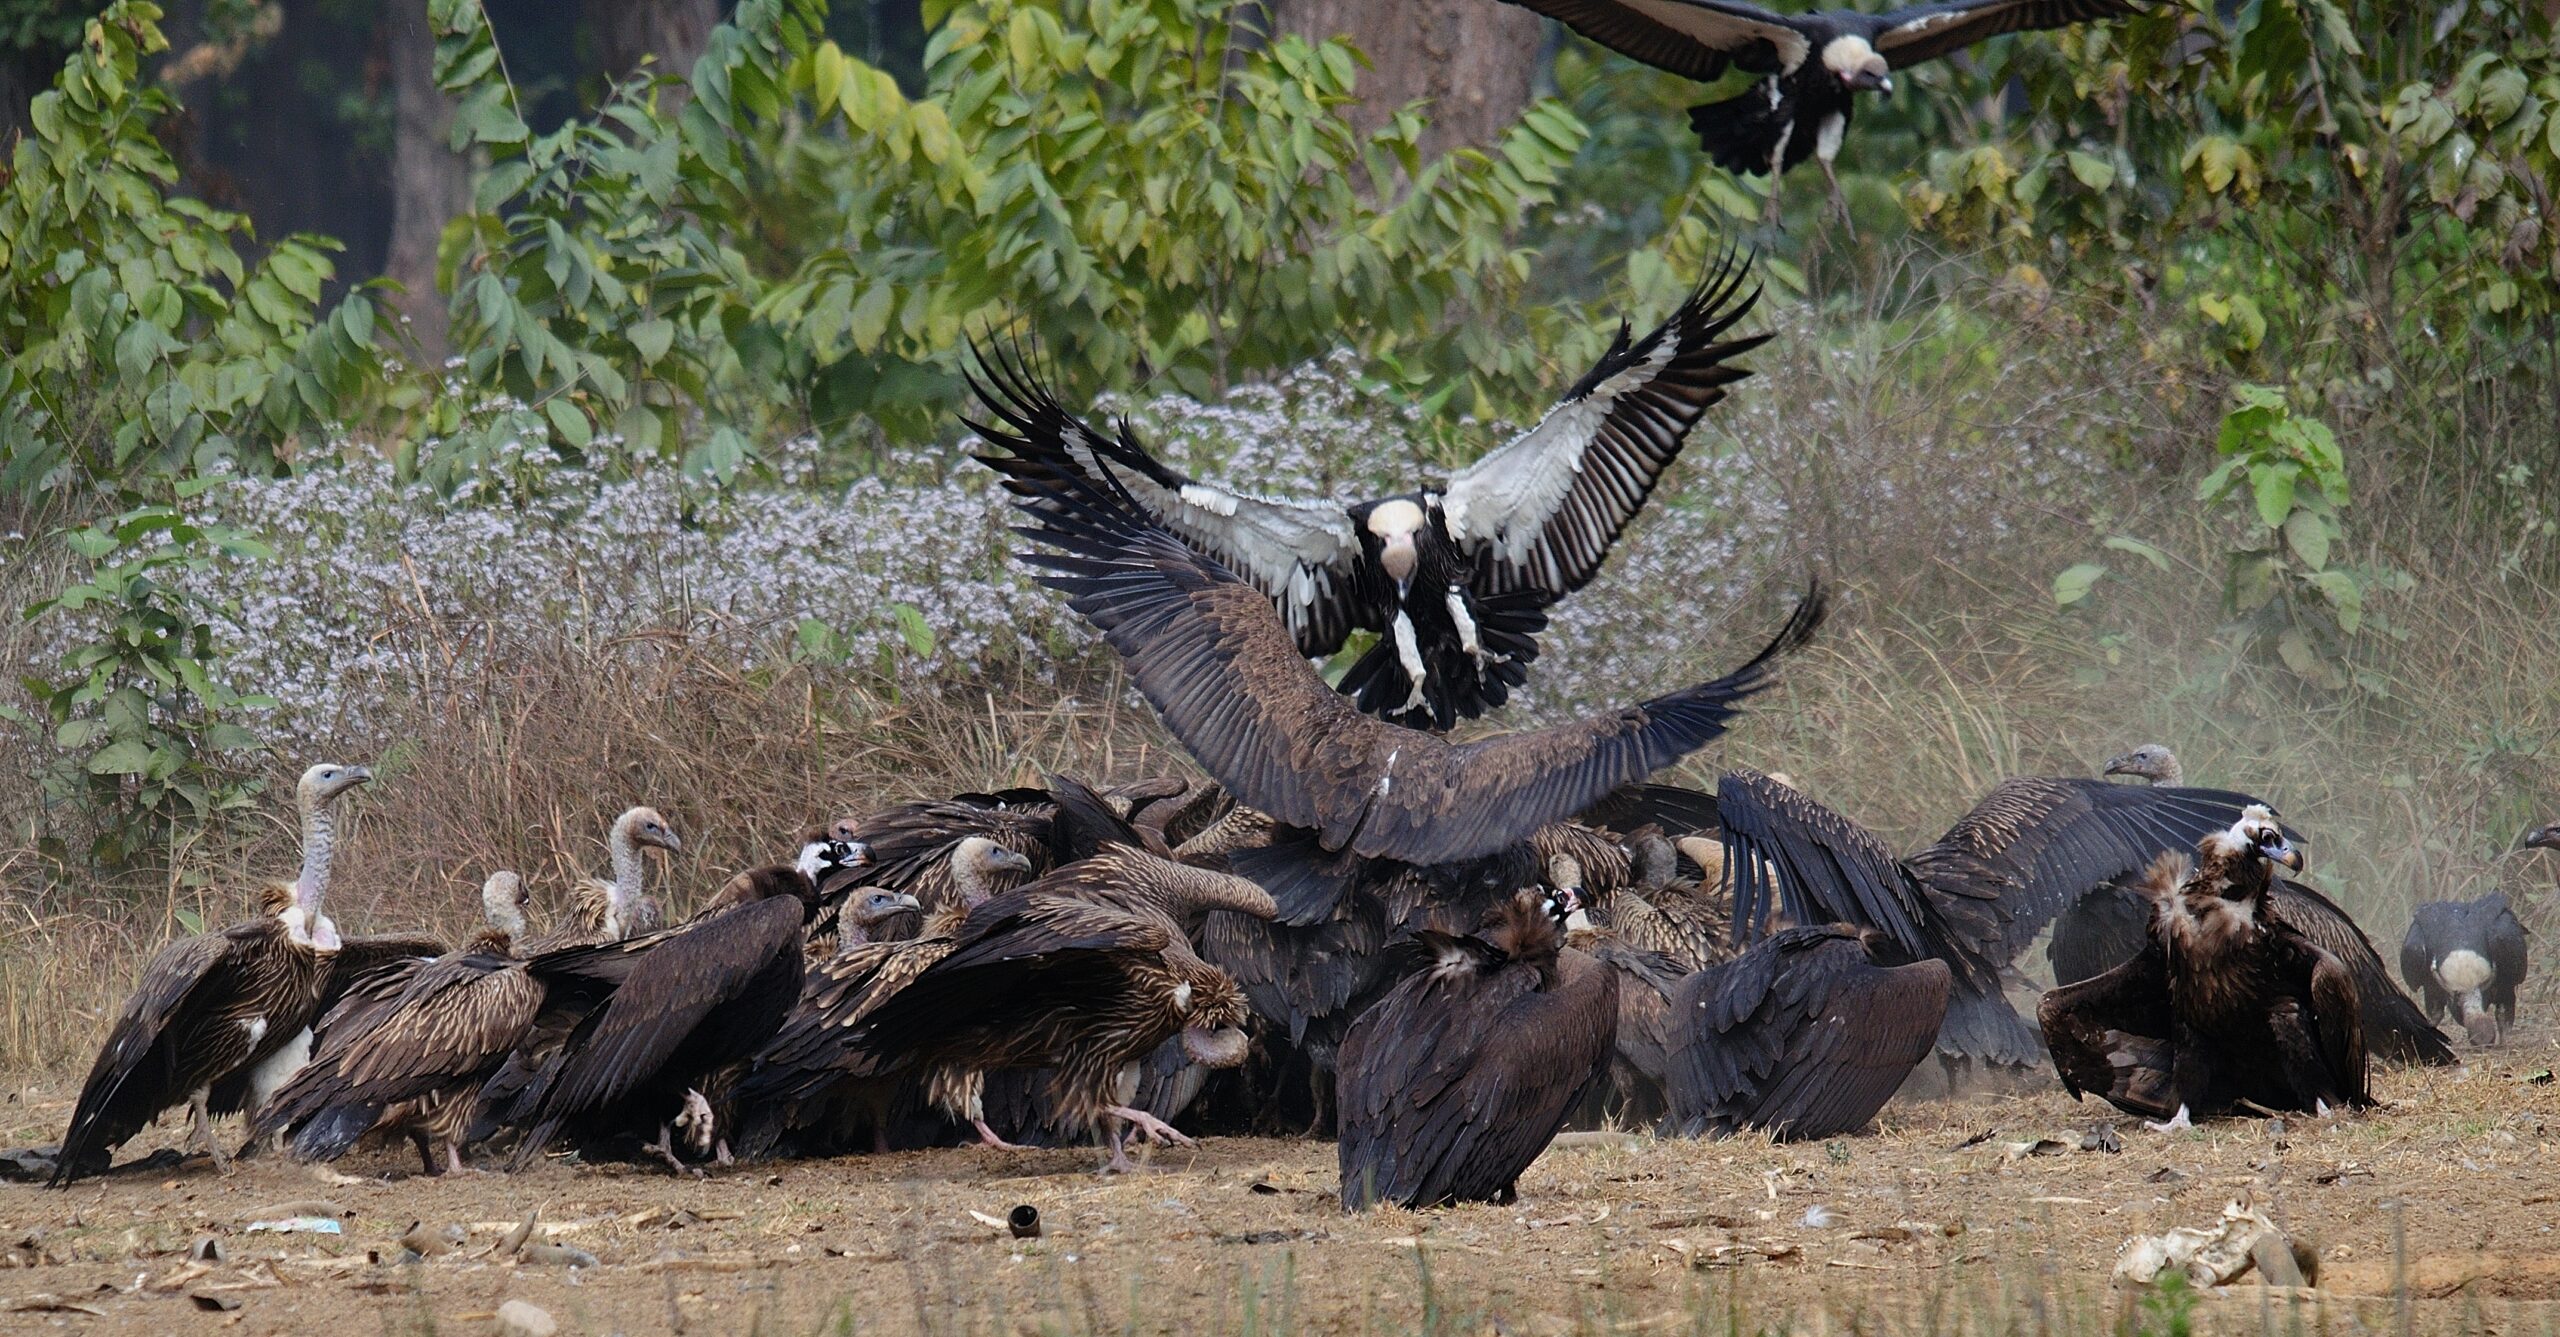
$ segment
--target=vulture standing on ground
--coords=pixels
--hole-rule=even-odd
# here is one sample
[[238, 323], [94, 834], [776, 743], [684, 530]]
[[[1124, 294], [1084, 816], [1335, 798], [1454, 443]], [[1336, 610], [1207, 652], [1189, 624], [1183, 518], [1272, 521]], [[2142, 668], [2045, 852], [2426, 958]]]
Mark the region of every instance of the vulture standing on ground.
[[2203, 834], [2227, 827], [2252, 800], [2248, 795], [2203, 789], [2126, 787], [2095, 780], [2038, 777], [2003, 781], [1932, 845], [1900, 860], [1867, 829], [1766, 775], [1745, 770], [1723, 776], [1717, 794], [1738, 924], [1757, 925], [1774, 905], [1796, 924], [1848, 923], [1885, 932], [1910, 956], [1942, 959], [1954, 973], [1954, 996], [1937, 1043], [1942, 1057], [2017, 1068], [2042, 1062], [2042, 1045], [2002, 994], [2014, 960], [2055, 915], [2092, 886], [2138, 871], [2163, 852], [2190, 849]]
[[1168, 1144], [1189, 1141], [1163, 1121], [1128, 1104], [1135, 1066], [1166, 1040], [1179, 1035], [1196, 1062], [1231, 1067], [1245, 1057], [1246, 1000], [1231, 977], [1195, 956], [1175, 925], [1163, 917], [1040, 892], [1036, 883], [973, 908], [952, 950], [875, 1008], [851, 1040], [879, 1071], [983, 1072], [1006, 1068], [1051, 1068], [1051, 1105], [1058, 1118], [1085, 1129], [1112, 1119], [1110, 1170], [1130, 1169], [1124, 1144], [1128, 1128]]
[[2204, 837], [2191, 870], [2184, 859], [2168, 855], [2154, 865], [2144, 887], [2155, 906], [2148, 946], [2133, 959], [2093, 979], [2048, 992], [2038, 1008], [2059, 1075], [2074, 1097], [2093, 1092], [2131, 1113], [2157, 1119], [2175, 1112], [2163, 1129], [2189, 1127], [2192, 1116], [2219, 1114], [2245, 1103], [2263, 1110], [2317, 1112], [2372, 1105], [2355, 983], [2344, 965], [2291, 924], [2272, 894], [2276, 864], [2299, 872], [2304, 862], [2269, 809], [2253, 804], [2233, 827]]
[[1327, 687], [1285, 631], [1268, 598], [1151, 520], [1113, 473], [1094, 479], [1054, 452], [1049, 458], [988, 458], [1012, 482], [1033, 525], [1021, 531], [1057, 552], [1023, 555], [1115, 646], [1138, 687], [1197, 761], [1240, 802], [1312, 833], [1323, 851], [1428, 866], [1486, 858], [1514, 848], [1540, 828], [1571, 816], [1721, 735], [1745, 699], [1773, 683], [1777, 659], [1806, 642], [1823, 619], [1825, 599], [1819, 585], [1806, 595], [1780, 634], [1743, 667], [1724, 677], [1581, 721], [1462, 744], [1365, 716]]
[[[2449, 1065], [2458, 1061], [2449, 1039], [2430, 1023], [2422, 1009], [2395, 984], [2379, 951], [2344, 908], [2308, 885], [2278, 877], [2270, 895], [2290, 923], [2342, 963], [2353, 978], [2362, 1012], [2362, 1033], [2373, 1054], [2398, 1062]], [[2057, 918], [2047, 952], [2059, 986], [2092, 978], [2136, 955], [2148, 941], [2152, 902], [2142, 889], [2142, 876], [2116, 879], [2089, 891]], [[2182, 785], [2183, 765], [2168, 747], [2153, 742], [2109, 759], [2103, 773], [2141, 778], [2154, 787]]]
[[529, 1128], [513, 1159], [516, 1169], [532, 1161], [564, 1127], [586, 1138], [654, 1127], [658, 1139], [646, 1149], [676, 1169], [684, 1168], [672, 1141], [680, 1130], [698, 1154], [712, 1151], [726, 1164], [727, 1152], [699, 1086], [710, 1073], [753, 1054], [776, 1033], [798, 1000], [803, 978], [802, 939], [823, 895], [839, 891], [860, 867], [858, 846], [832, 842], [803, 851], [799, 864], [747, 870], [733, 878], [693, 920], [670, 930], [633, 940], [546, 954], [531, 961], [530, 970], [551, 991], [609, 987], [610, 995], [584, 1013], [559, 1046], [495, 1117], [499, 1123]]
[[1675, 1037], [1669, 1065], [1670, 1128], [1686, 1136], [1722, 1136], [1762, 1129], [1783, 1140], [1816, 1139], [1857, 1132], [1867, 1124], [1931, 1050], [1949, 1005], [1954, 976], [1942, 960], [1915, 959], [1887, 933], [1842, 924], [1786, 928], [1732, 961], [1690, 975], [1673, 994]]
[[190, 1106], [190, 1142], [227, 1171], [229, 1159], [214, 1141], [210, 1117], [263, 1103], [308, 1053], [308, 1028], [332, 993], [389, 961], [442, 952], [443, 944], [413, 937], [343, 940], [323, 909], [336, 842], [336, 801], [372, 776], [367, 768], [324, 764], [308, 768], [296, 786], [302, 833], [302, 865], [275, 912], [216, 932], [171, 942], [151, 959], [88, 1074], [58, 1155], [53, 1184], [105, 1171], [111, 1152], [172, 1105]]
[[[1289, 641], [1301, 658], [1331, 655], [1354, 629], [1376, 632], [1380, 639], [1339, 681], [1361, 710], [1409, 727], [1443, 730], [1502, 704], [1535, 657], [1547, 606], [1589, 583], [1704, 413], [1748, 372], [1729, 363], [1768, 337], [1723, 338], [1757, 301], [1744, 267], [1729, 256], [1662, 326], [1633, 343], [1623, 325], [1607, 353], [1536, 427], [1438, 485], [1347, 507], [1333, 500], [1264, 497], [1188, 478], [1150, 456], [1125, 426], [1108, 436], [1073, 416], [1017, 360], [980, 352], [983, 377], [973, 387], [1002, 428], [972, 424], [982, 438], [1037, 469], [1109, 481], [1145, 518], [1276, 604]], [[1008, 463], [988, 458], [1036, 515], [1058, 501], [1056, 489]]]
[[2400, 970], [2409, 987], [2421, 993], [2429, 1019], [2449, 1013], [2479, 1047], [2495, 1045], [2503, 1028], [2514, 1026], [2517, 990], [2527, 971], [2526, 934], [2503, 893], [2491, 893], [2471, 902], [2435, 902], [2417, 906], [2400, 951]]
[[[1739, 0], [1509, 0], [1562, 22], [1580, 34], [1631, 59], [1705, 84], [1732, 68], [1765, 78], [1741, 94], [1691, 108], [1690, 120], [1703, 148], [1719, 166], [1738, 174], [1782, 173], [1810, 157], [1817, 159], [1839, 200], [1833, 165], [1860, 92], [1891, 93], [1893, 71], [1947, 56], [1991, 37], [2138, 13], [2132, 0], [1946, 0], [1871, 15], [1845, 9], [1782, 15]], [[1774, 221], [1778, 202], [1773, 182], [1769, 207]]]
[[1588, 956], [1563, 949], [1562, 919], [1574, 905], [1532, 890], [1518, 895], [1477, 932], [1462, 936], [1427, 931], [1419, 936], [1434, 958], [1353, 1022], [1340, 1055], [1340, 1197], [1354, 1211], [1383, 1202], [1419, 1208], [1461, 1201], [1513, 1202], [1518, 1179], [1608, 1070], [1618, 1016], [1618, 975]]
[[528, 953], [616, 942], [656, 931], [664, 925], [664, 913], [658, 902], [646, 893], [646, 862], [641, 852], [644, 847], [679, 852], [683, 843], [665, 817], [652, 806], [634, 806], [620, 815], [609, 830], [608, 841], [612, 879], [581, 878], [573, 889], [576, 916], [539, 940], [524, 945]]

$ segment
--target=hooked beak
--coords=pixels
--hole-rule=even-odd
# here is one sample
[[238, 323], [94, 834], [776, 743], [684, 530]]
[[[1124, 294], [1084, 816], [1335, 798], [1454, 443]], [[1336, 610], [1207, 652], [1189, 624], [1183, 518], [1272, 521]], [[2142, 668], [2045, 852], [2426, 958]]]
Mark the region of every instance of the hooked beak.
[[2298, 874], [2304, 870], [2307, 861], [2299, 848], [2286, 841], [2266, 851], [2267, 857], [2273, 862], [2277, 863]]
[[889, 903], [897, 909], [904, 911], [921, 911], [921, 903], [914, 895], [904, 892], [895, 894], [889, 898]]
[[1859, 70], [1848, 75], [1844, 80], [1845, 87], [1853, 91], [1867, 91], [1890, 97], [1892, 90], [1892, 82], [1889, 75], [1870, 70]]
[[2523, 842], [2524, 848], [2560, 849], [2560, 824], [2553, 824], [2532, 832]]

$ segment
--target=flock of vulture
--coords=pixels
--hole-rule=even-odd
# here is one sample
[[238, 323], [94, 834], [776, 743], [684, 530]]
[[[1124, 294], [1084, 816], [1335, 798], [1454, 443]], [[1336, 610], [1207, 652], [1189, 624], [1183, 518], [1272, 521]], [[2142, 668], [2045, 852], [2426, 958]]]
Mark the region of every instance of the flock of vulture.
[[[490, 873], [472, 941], [343, 936], [326, 912], [339, 802], [369, 771], [321, 764], [301, 778], [302, 866], [254, 919], [161, 949], [113, 1025], [50, 1166], [54, 1184], [109, 1171], [113, 1152], [170, 1108], [188, 1107], [193, 1145], [227, 1168], [214, 1117], [245, 1114], [248, 1153], [327, 1161], [369, 1144], [413, 1144], [428, 1174], [464, 1170], [469, 1157], [654, 1157], [671, 1167], [974, 1142], [997, 1148], [1100, 1138], [1123, 1170], [1130, 1140], [1187, 1143], [1174, 1125], [1336, 1134], [1345, 1206], [1510, 1199], [1521, 1172], [1569, 1121], [1653, 1123], [1672, 1136], [1854, 1134], [1934, 1055], [1946, 1075], [2038, 1069], [2164, 1127], [2247, 1109], [2324, 1111], [2370, 1104], [2367, 1060], [2451, 1063], [2444, 1013], [2484, 1045], [2513, 1020], [2525, 935], [2502, 899], [2422, 907], [2401, 954], [2413, 1001], [2348, 914], [2305, 883], [2296, 838], [2258, 796], [2188, 785], [2165, 747], [2137, 747], [2092, 776], [2010, 779], [1935, 842], [1904, 855], [1778, 774], [1731, 770], [1707, 793], [1651, 779], [1722, 734], [1823, 624], [1830, 598], [1817, 582], [1758, 654], [1723, 676], [1547, 729], [1451, 739], [1527, 680], [1551, 606], [1594, 579], [1701, 417], [1741, 379], [1757, 290], [1730, 256], [1654, 331], [1628, 331], [1536, 426], [1448, 479], [1357, 504], [1261, 495], [1175, 471], [1122, 424], [1104, 431], [1066, 409], [1018, 352], [978, 349], [974, 429], [1032, 547], [1020, 558], [1100, 632], [1202, 774], [961, 794], [823, 822], [671, 923], [648, 888], [647, 849], [682, 849], [667, 817], [635, 806], [610, 828], [611, 879], [580, 883], [572, 916], [537, 929], [520, 878]], [[1993, 34], [2129, 11], [2116, 0], [1972, 0], [1884, 14], [1782, 17], [1723, 0], [1521, 0], [1637, 57], [1705, 80], [1731, 65], [1770, 76], [1765, 92], [1697, 112], [1709, 145], [1778, 168], [1835, 152], [1852, 90], [1889, 90], [1889, 71]], [[2056, 983], [2027, 1018], [2011, 1002], [2024, 952], [2045, 936]], [[1363, 653], [1330, 685], [1312, 662], [1355, 644]], [[2522, 843], [2560, 849], [2560, 824]]]

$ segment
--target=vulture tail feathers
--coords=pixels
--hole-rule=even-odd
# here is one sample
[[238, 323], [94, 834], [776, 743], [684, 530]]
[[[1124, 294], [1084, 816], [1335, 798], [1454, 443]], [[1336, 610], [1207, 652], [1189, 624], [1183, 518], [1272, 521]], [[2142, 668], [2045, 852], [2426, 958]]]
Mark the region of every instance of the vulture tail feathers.
[[1361, 865], [1358, 861], [1322, 853], [1312, 833], [1297, 833], [1269, 845], [1233, 850], [1226, 856], [1229, 872], [1259, 884], [1271, 895], [1279, 910], [1278, 923], [1303, 928], [1329, 920], [1353, 889]]
[[[1689, 108], [1690, 122], [1703, 150], [1722, 168], [1739, 175], [1757, 175], [1769, 172], [1771, 154], [1781, 135], [1792, 129], [1793, 109], [1784, 103], [1773, 106], [1764, 85], [1756, 81], [1748, 90], [1733, 97]], [[1789, 164], [1801, 158], [1790, 143]], [[1802, 151], [1809, 154], [1813, 146], [1808, 140]]]
[[1959, 975], [1936, 1045], [1941, 1052], [1996, 1066], [2013, 1067], [2041, 1066], [2046, 1060], [2045, 1046], [2037, 1030], [1998, 991], [1984, 992], [1967, 987]]
[[377, 1124], [383, 1111], [381, 1105], [371, 1102], [336, 1104], [324, 1108], [294, 1131], [289, 1144], [290, 1156], [299, 1161], [334, 1161], [348, 1152]]

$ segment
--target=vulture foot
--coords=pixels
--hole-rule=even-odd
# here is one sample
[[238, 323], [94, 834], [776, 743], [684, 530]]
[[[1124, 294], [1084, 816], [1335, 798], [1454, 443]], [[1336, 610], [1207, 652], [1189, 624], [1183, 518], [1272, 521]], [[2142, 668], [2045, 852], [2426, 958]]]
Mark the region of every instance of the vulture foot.
[[[1005, 1151], [1019, 1151], [1028, 1149], [1021, 1145], [1011, 1143], [1001, 1138], [983, 1118], [973, 1118], [971, 1121], [979, 1137], [979, 1145], [991, 1149]], [[887, 1150], [884, 1134], [882, 1151]]]
[[733, 1166], [735, 1162], [731, 1149], [725, 1138], [715, 1139], [713, 1152], [715, 1164], [724, 1168]]
[[470, 1166], [463, 1161], [459, 1143], [447, 1143], [443, 1168], [437, 1172], [447, 1177], [458, 1176], [488, 1176], [491, 1172]]
[[685, 1162], [674, 1149], [672, 1125], [662, 1123], [659, 1140], [642, 1148], [650, 1155], [664, 1162], [673, 1173], [682, 1174], [689, 1173], [697, 1178], [708, 1178], [702, 1170]]
[[203, 1151], [210, 1157], [218, 1173], [229, 1177], [233, 1172], [233, 1158], [223, 1150], [213, 1131], [209, 1103], [209, 1092], [200, 1090], [190, 1098], [190, 1132], [188, 1142], [189, 1149]]
[[708, 1153], [714, 1145], [715, 1116], [706, 1098], [697, 1090], [688, 1088], [684, 1095], [682, 1108], [673, 1122], [674, 1130], [683, 1133], [688, 1144], [697, 1155]]
[[2188, 1106], [2182, 1103], [2177, 1109], [2173, 1117], [2167, 1121], [2145, 1121], [2145, 1126], [2155, 1132], [2170, 1133], [2188, 1130], [2194, 1127]]
[[1111, 1106], [1105, 1108], [1105, 1113], [1123, 1121], [1159, 1145], [1195, 1146], [1194, 1140], [1148, 1112], [1127, 1106]]

